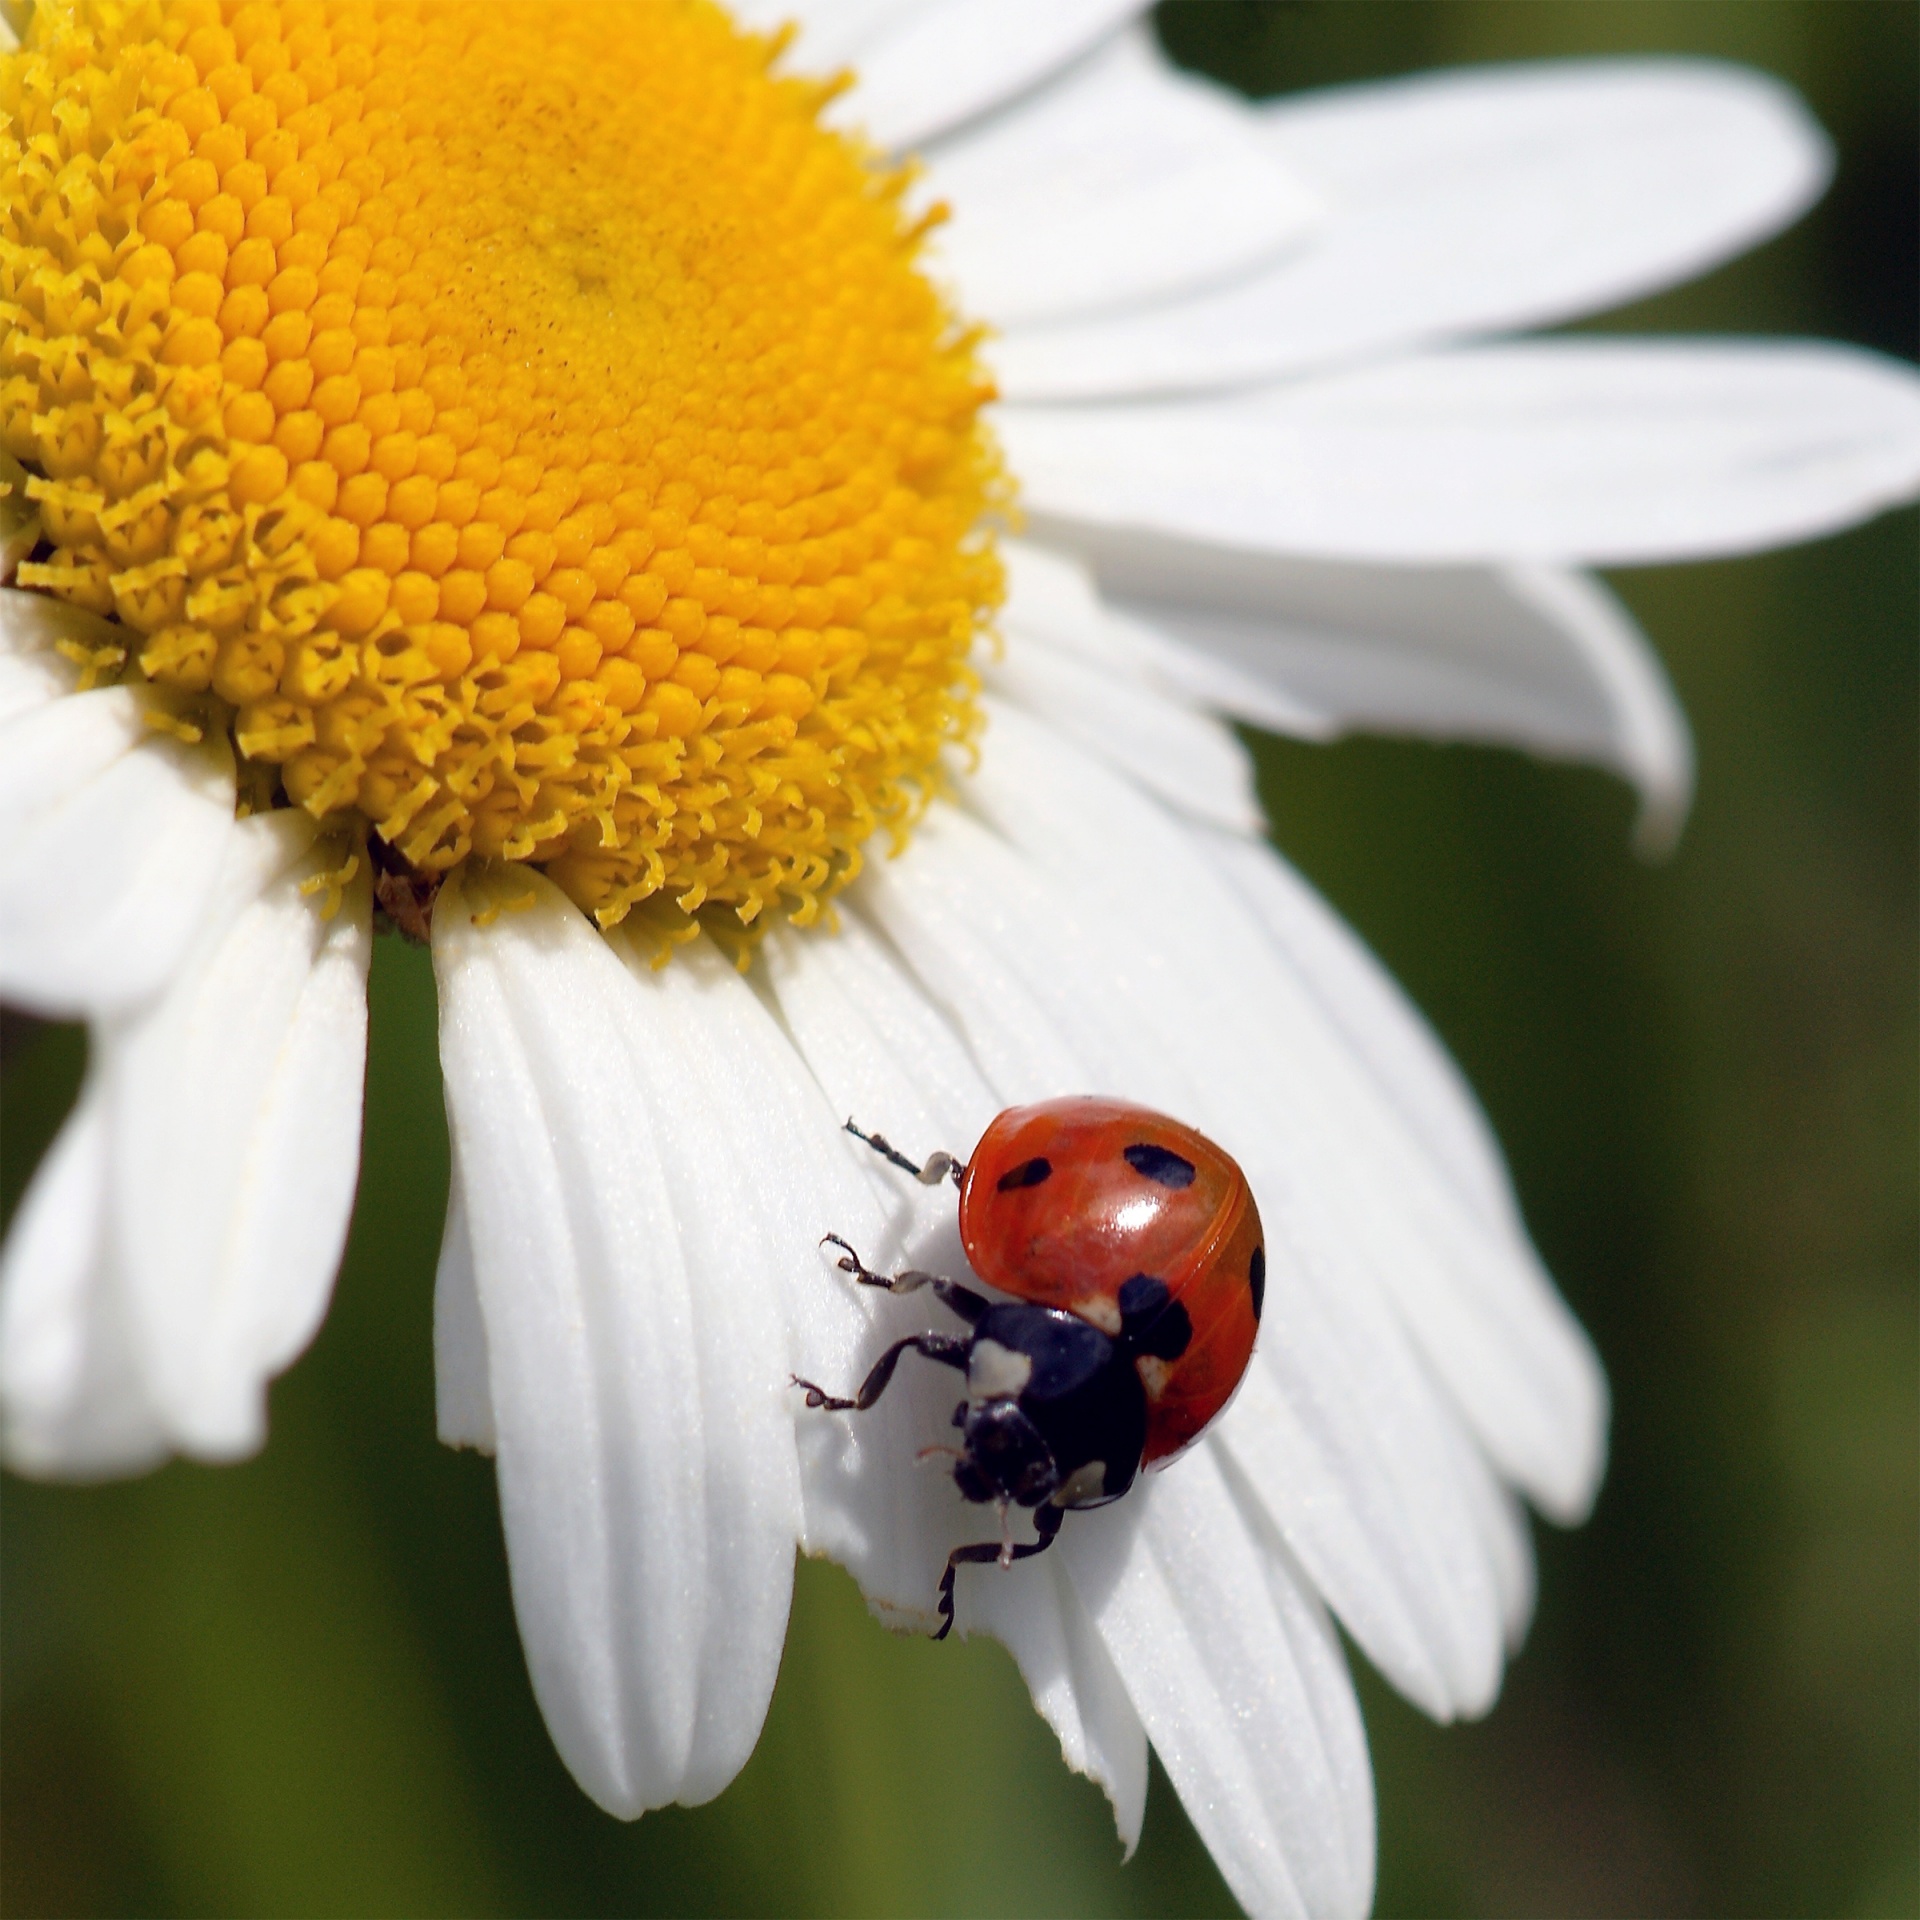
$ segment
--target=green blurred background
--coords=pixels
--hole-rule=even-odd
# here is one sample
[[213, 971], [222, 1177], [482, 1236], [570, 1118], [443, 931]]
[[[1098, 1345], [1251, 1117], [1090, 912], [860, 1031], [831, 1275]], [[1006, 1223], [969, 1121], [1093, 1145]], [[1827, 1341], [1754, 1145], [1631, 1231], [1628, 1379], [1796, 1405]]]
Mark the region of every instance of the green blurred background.
[[[1277, 838], [1369, 938], [1451, 1042], [1496, 1119], [1539, 1245], [1609, 1361], [1616, 1397], [1613, 1470], [1589, 1528], [1543, 1536], [1540, 1620], [1489, 1721], [1437, 1730], [1362, 1673], [1380, 1801], [1384, 1914], [1908, 1914], [1920, 1909], [1916, 1340], [1916, 538], [1911, 514], [1794, 554], [1616, 580], [1668, 659], [1699, 736], [1702, 797], [1678, 857], [1650, 868], [1628, 854], [1629, 798], [1609, 780], [1494, 752], [1363, 742], [1328, 750], [1256, 742]], [[745, 1775], [714, 1806], [615, 1824], [579, 1795], [550, 1749], [526, 1683], [508, 1600], [490, 1466], [433, 1441], [429, 1295], [446, 1172], [428, 966], [390, 939], [376, 953], [366, 1170], [337, 1304], [313, 1351], [276, 1387], [268, 1453], [238, 1470], [174, 1465], [134, 1485], [83, 1491], [4, 1483], [0, 1900], [7, 1914], [1216, 1913], [1232, 1904], [1157, 1772], [1139, 1856], [1123, 1868], [1102, 1796], [1068, 1773], [999, 1648], [895, 1641], [870, 1622], [844, 1574], [806, 1565], [770, 1727]], [[1175, 55], [1259, 94], [1463, 61], [1661, 48], [1751, 60], [1799, 86], [1838, 141], [1841, 171], [1825, 205], [1792, 234], [1704, 282], [1604, 324], [1830, 334], [1910, 356], [1916, 348], [1916, 106], [1920, 13], [1909, 0], [1189, 4], [1160, 16]], [[4, 1081], [3, 1199], [10, 1208], [78, 1082], [78, 1035], [14, 1025]]]

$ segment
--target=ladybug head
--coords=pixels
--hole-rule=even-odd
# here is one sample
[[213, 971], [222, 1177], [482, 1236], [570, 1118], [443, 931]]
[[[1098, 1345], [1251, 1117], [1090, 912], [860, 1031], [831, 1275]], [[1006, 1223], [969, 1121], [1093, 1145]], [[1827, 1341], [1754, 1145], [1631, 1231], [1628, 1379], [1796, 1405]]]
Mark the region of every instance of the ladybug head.
[[1053, 1494], [1060, 1482], [1059, 1466], [1039, 1429], [1013, 1398], [965, 1402], [955, 1410], [955, 1424], [962, 1428], [962, 1454], [954, 1468], [954, 1479], [964, 1497], [973, 1502], [1011, 1502], [1032, 1508]]

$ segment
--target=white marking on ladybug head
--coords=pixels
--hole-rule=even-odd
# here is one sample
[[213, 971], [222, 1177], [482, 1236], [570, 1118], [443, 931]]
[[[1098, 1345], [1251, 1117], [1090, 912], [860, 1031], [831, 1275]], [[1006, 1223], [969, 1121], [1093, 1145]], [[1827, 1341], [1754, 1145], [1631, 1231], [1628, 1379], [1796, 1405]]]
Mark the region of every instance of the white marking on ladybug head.
[[1123, 1330], [1123, 1317], [1116, 1299], [1102, 1295], [1088, 1295], [1072, 1303], [1069, 1310], [1078, 1317], [1097, 1327], [1111, 1338], [1118, 1338]]
[[1085, 1463], [1074, 1471], [1051, 1496], [1053, 1504], [1065, 1508], [1104, 1503], [1107, 1497], [1105, 1492], [1106, 1462], [1097, 1460]]
[[988, 1338], [974, 1340], [969, 1358], [967, 1388], [969, 1398], [976, 1402], [1001, 1399], [1015, 1399], [1024, 1391], [1031, 1377], [1033, 1362], [1030, 1356]]
[[1157, 1402], [1161, 1397], [1172, 1371], [1172, 1363], [1151, 1355], [1142, 1355], [1137, 1358], [1135, 1364], [1149, 1402]]

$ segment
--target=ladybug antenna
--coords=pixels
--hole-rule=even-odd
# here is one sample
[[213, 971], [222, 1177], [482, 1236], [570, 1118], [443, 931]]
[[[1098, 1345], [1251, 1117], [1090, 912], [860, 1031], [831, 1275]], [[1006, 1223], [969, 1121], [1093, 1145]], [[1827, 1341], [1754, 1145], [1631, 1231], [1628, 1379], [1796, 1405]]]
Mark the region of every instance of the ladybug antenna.
[[933, 1186], [950, 1177], [957, 1188], [961, 1184], [966, 1164], [945, 1151], [936, 1151], [922, 1164], [915, 1162], [902, 1153], [880, 1133], [863, 1131], [850, 1116], [844, 1124], [844, 1130], [871, 1147], [891, 1164], [910, 1174], [922, 1185]]

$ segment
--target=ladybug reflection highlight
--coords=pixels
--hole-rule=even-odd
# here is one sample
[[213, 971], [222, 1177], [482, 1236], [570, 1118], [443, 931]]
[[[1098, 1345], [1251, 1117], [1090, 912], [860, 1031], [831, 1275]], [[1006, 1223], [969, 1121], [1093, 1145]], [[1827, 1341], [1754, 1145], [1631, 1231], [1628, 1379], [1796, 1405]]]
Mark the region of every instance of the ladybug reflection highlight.
[[[967, 1389], [952, 1418], [960, 1433], [952, 1478], [967, 1501], [999, 1506], [1002, 1538], [954, 1549], [939, 1585], [940, 1639], [952, 1628], [956, 1567], [997, 1560], [1003, 1567], [1047, 1550], [1070, 1510], [1102, 1506], [1124, 1495], [1141, 1471], [1162, 1467], [1195, 1441], [1234, 1395], [1250, 1359], [1265, 1294], [1265, 1258], [1260, 1220], [1245, 1175], [1223, 1150], [1194, 1129], [1144, 1108], [1107, 1098], [1073, 1097], [1005, 1110], [994, 1119], [966, 1164], [938, 1152], [921, 1165], [849, 1120], [846, 1129], [921, 1183], [958, 1185], [960, 1238], [976, 1274], [1012, 1299], [998, 1302], [944, 1277], [915, 1270], [876, 1274], [838, 1234], [822, 1241], [842, 1249], [838, 1267], [862, 1284], [901, 1294], [929, 1288], [969, 1331], [911, 1333], [886, 1349], [851, 1398], [794, 1376], [810, 1407], [862, 1412], [878, 1401], [908, 1351], [964, 1373]], [[1037, 1539], [1015, 1543], [1007, 1524], [1012, 1506], [1032, 1510]]]

